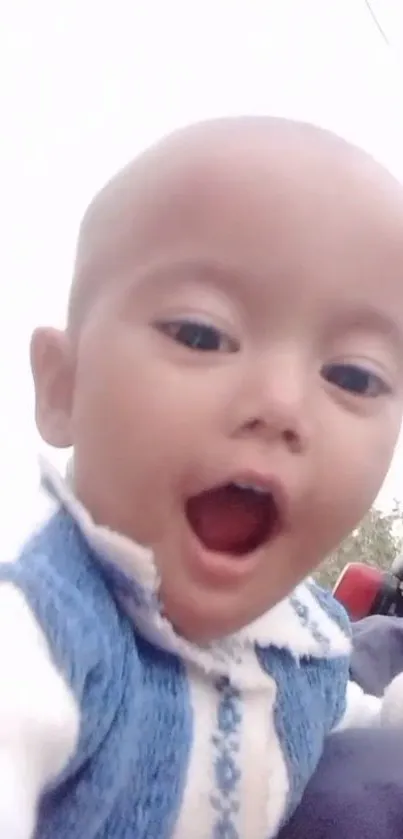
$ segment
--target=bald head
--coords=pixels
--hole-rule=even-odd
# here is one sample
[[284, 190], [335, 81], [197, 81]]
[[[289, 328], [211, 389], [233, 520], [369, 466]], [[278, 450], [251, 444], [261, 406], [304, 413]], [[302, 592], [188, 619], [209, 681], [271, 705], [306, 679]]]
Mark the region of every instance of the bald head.
[[195, 202], [202, 202], [207, 189], [221, 190], [231, 181], [241, 185], [257, 174], [257, 181], [265, 178], [275, 201], [294, 188], [303, 188], [308, 192], [321, 190], [330, 194], [350, 191], [352, 202], [359, 203], [359, 194], [367, 202], [371, 193], [375, 202], [394, 204], [403, 219], [402, 191], [399, 184], [384, 168], [364, 152], [330, 132], [309, 124], [267, 117], [246, 117], [215, 120], [196, 124], [171, 134], [143, 153], [112, 178], [91, 203], [81, 224], [69, 309], [69, 324], [73, 329], [78, 326], [100, 287], [135, 269], [142, 261], [145, 245], [149, 246], [151, 237], [168, 235], [171, 227], [192, 215]]

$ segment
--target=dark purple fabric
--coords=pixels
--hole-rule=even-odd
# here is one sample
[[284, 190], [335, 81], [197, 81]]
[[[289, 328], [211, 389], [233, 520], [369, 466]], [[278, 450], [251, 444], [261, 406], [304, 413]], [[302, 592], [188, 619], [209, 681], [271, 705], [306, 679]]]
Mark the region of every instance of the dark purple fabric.
[[316, 774], [308, 788], [298, 809], [289, 823], [280, 834], [281, 839], [402, 839], [403, 833], [403, 732], [358, 730], [331, 736], [329, 740], [322, 760]]
[[[279, 839], [403, 839], [403, 730], [395, 731], [362, 729], [338, 734], [329, 738], [320, 764], [306, 791], [302, 802], [289, 823], [280, 834]], [[354, 651], [351, 676], [367, 690], [379, 694], [394, 675], [403, 669], [403, 619], [383, 617], [366, 618], [354, 627]]]
[[403, 670], [403, 618], [388, 617], [376, 615], [365, 619], [356, 623], [353, 628], [353, 635], [354, 649], [352, 659], [351, 672], [352, 678], [362, 686], [366, 692], [376, 695], [381, 695], [394, 676]]

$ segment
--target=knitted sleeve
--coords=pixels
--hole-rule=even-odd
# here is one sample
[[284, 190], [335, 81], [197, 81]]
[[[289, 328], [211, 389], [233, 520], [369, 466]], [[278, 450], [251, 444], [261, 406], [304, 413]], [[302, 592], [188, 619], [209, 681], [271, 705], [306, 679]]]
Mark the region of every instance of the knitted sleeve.
[[[43, 766], [43, 785], [61, 782], [74, 773], [99, 749], [115, 719], [127, 679], [127, 663], [129, 644], [131, 651], [131, 668], [135, 667], [136, 653], [129, 624], [121, 614], [100, 575], [96, 573], [73, 523], [66, 515], [59, 512], [27, 546], [17, 561], [9, 564], [0, 564], [0, 671], [2, 676], [0, 690], [0, 752], [7, 735], [6, 729], [11, 720], [15, 729], [24, 730], [25, 718], [41, 730], [42, 740], [33, 730], [27, 733], [43, 751], [46, 738], [56, 744], [56, 728], [60, 729], [62, 740], [59, 756], [53, 756], [49, 745], [48, 765]], [[51, 722], [46, 733], [46, 721]]]
[[[403, 669], [387, 684], [383, 696], [377, 696], [367, 692], [351, 678], [351, 652], [346, 661], [349, 668], [345, 670], [346, 678], [344, 689], [335, 705], [336, 711], [332, 728], [333, 732], [348, 729], [375, 727], [396, 727], [403, 728]], [[314, 585], [310, 588], [317, 600], [321, 602], [322, 607], [339, 625], [346, 634], [351, 635], [351, 626], [349, 626], [349, 620], [343, 608], [334, 599], [331, 594]], [[337, 694], [334, 690], [332, 693], [336, 699]]]

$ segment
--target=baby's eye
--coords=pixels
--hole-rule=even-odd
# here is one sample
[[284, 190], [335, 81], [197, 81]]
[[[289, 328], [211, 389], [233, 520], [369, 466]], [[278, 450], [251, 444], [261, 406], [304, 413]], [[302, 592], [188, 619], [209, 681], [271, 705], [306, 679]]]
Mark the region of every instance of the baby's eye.
[[388, 392], [389, 390], [388, 385], [384, 382], [380, 376], [358, 365], [343, 363], [333, 363], [325, 366], [322, 370], [322, 374], [323, 378], [333, 385], [354, 395], [375, 398]]
[[239, 348], [238, 343], [233, 339], [221, 330], [211, 325], [195, 321], [185, 320], [182, 319], [168, 322], [158, 323], [158, 328], [165, 334], [180, 344], [192, 350], [202, 352], [236, 352]]

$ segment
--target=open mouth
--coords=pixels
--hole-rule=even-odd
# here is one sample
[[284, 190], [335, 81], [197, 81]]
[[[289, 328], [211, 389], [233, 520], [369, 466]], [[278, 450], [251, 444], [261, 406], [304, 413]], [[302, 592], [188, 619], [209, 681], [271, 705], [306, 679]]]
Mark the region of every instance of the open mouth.
[[238, 557], [242, 557], [253, 552], [278, 535], [281, 525], [279, 507], [273, 493], [269, 490], [234, 482], [230, 482], [203, 492], [188, 499], [186, 506], [186, 514], [188, 522], [197, 539], [210, 551], [228, 554]]

